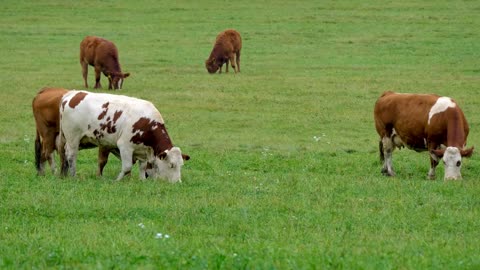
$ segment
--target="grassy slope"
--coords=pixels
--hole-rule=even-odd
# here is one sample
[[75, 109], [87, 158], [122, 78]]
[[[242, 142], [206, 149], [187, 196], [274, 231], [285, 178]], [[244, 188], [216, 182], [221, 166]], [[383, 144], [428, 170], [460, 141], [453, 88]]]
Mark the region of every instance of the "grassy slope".
[[[5, 101], [0, 114], [4, 127], [1, 133], [0, 208], [0, 268], [61, 267], [100, 268], [117, 267], [260, 268], [476, 268], [480, 266], [478, 236], [480, 162], [476, 154], [463, 167], [464, 182], [444, 183], [440, 180], [443, 170], [440, 165], [437, 182], [425, 181], [428, 165], [427, 155], [404, 150], [394, 155], [397, 178], [387, 179], [381, 176], [372, 113], [374, 101], [386, 89], [408, 92], [433, 92], [454, 97], [462, 107], [471, 126], [469, 145], [479, 145], [478, 73], [479, 37], [475, 31], [479, 26], [479, 5], [473, 1], [329, 2], [324, 3], [280, 1], [221, 3], [210, 1], [168, 3], [156, 1], [108, 2], [6, 1], [0, 9], [1, 56], [0, 79], [3, 84], [0, 99]], [[30, 102], [38, 89], [48, 85], [80, 89], [83, 85], [78, 57], [78, 44], [88, 34], [103, 36], [116, 42], [124, 71], [132, 72], [121, 93], [151, 100], [162, 112], [174, 142], [192, 157], [183, 170], [184, 183], [178, 186], [156, 181], [140, 183], [136, 176], [121, 183], [111, 183], [119, 170], [120, 162], [112, 157], [103, 178], [95, 178], [96, 151], [85, 151], [80, 154], [78, 179], [62, 180], [52, 175], [42, 178], [34, 177], [33, 158], [34, 128]], [[203, 65], [216, 33], [231, 26], [243, 33], [242, 74], [208, 75]], [[154, 239], [157, 232], [170, 234], [170, 239]], [[90, 68], [89, 84], [93, 85], [93, 72]]]

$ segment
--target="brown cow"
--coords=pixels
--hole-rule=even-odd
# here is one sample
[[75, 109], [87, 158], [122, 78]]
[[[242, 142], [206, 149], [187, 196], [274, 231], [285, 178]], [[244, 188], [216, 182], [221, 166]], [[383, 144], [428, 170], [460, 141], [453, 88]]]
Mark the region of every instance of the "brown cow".
[[[38, 175], [44, 175], [44, 166], [47, 159], [53, 172], [56, 170], [55, 161], [52, 153], [57, 149], [56, 144], [56, 139], [59, 133], [59, 108], [61, 100], [64, 94], [68, 92], [68, 90], [61, 88], [43, 88], [38, 93], [32, 102], [32, 107], [36, 125], [35, 154], [35, 163]], [[61, 163], [63, 160], [64, 155], [61, 155]]]
[[465, 149], [466, 142], [469, 131], [469, 126], [462, 111], [453, 99], [432, 94], [404, 94], [387, 91], [382, 94], [375, 104], [374, 115], [376, 129], [380, 137], [379, 147], [380, 153], [380, 158], [383, 163], [382, 173], [389, 176], [394, 176], [392, 165], [392, 154], [395, 147], [400, 148], [405, 146], [418, 152], [429, 150], [431, 165], [428, 175], [430, 179], [435, 180], [435, 169], [442, 157], [445, 167], [444, 180], [450, 180], [462, 179], [460, 173], [462, 157], [471, 157], [474, 148]]
[[119, 61], [118, 51], [114, 43], [103, 38], [92, 36], [86, 36], [80, 44], [80, 63], [82, 67], [82, 73], [85, 83], [85, 87], [88, 88], [87, 78], [88, 72], [88, 65], [94, 66], [95, 72], [95, 88], [101, 88], [100, 79], [100, 73], [102, 72], [109, 80], [109, 89], [121, 89], [123, 84], [124, 79], [128, 77], [131, 73], [122, 73]]
[[[57, 144], [57, 136], [59, 135], [60, 123], [60, 115], [59, 110], [62, 97], [69, 91], [67, 89], [59, 88], [50, 88], [46, 87], [41, 89], [32, 101], [32, 107], [36, 125], [35, 154], [35, 163], [38, 175], [44, 175], [44, 166], [46, 161], [48, 161], [53, 172], [56, 171], [55, 161], [53, 155], [53, 153], [56, 149], [59, 154], [62, 167], [65, 166], [65, 156], [63, 148]], [[98, 166], [97, 175], [101, 176], [103, 174], [103, 170], [108, 161], [108, 156], [110, 152], [119, 157], [118, 149], [111, 149], [100, 147], [98, 155]], [[83, 143], [80, 147], [82, 149], [86, 149], [96, 147], [96, 145]], [[147, 177], [150, 172], [148, 170]]]
[[240, 53], [242, 46], [242, 42], [240, 34], [236, 30], [228, 29], [218, 34], [213, 48], [209, 57], [205, 62], [205, 65], [209, 73], [214, 74], [218, 69], [220, 74], [222, 71], [222, 65], [226, 62], [226, 72], [228, 72], [228, 66], [229, 60], [235, 73], [240, 71]]

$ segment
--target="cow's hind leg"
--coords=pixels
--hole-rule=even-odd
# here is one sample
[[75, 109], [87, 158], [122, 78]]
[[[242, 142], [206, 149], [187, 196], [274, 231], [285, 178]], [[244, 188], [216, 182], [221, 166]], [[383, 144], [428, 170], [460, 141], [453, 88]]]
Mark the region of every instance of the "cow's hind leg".
[[101, 71], [100, 67], [95, 66], [95, 84], [94, 88], [96, 89], [101, 88], [100, 77], [101, 79]]
[[56, 148], [56, 139], [57, 133], [54, 131], [49, 130], [47, 133], [44, 137], [45, 139], [43, 143], [42, 151], [42, 155], [45, 156], [41, 159], [47, 160], [49, 163], [52, 173], [56, 173], [56, 166], [54, 156], [54, 152]]
[[237, 71], [240, 72], [240, 54], [241, 54], [239, 50], [236, 54], [236, 61], [237, 67]]
[[68, 169], [68, 163], [66, 157], [66, 152], [65, 148], [66, 142], [64, 137], [62, 136], [64, 135], [59, 134], [56, 138], [56, 143], [57, 151], [59, 155], [60, 159], [60, 163], [61, 171], [60, 173], [61, 177], [65, 177], [67, 175]]
[[380, 150], [384, 153], [380, 153], [381, 160], [383, 156], [383, 164], [382, 171], [381, 169], [382, 174], [389, 176], [395, 176], [395, 174], [393, 170], [392, 161], [392, 156], [394, 148], [393, 142], [391, 138], [385, 137], [383, 137], [381, 143], [382, 144], [380, 148]]
[[102, 176], [103, 174], [103, 170], [108, 161], [108, 158], [110, 151], [109, 149], [101, 147], [99, 147], [98, 156], [98, 163], [97, 176]]
[[79, 148], [79, 143], [68, 143], [68, 141], [65, 147], [66, 159], [66, 161], [68, 165], [68, 169], [70, 172], [70, 174], [72, 177], [76, 175], [76, 161]]
[[37, 171], [37, 175], [42, 176], [44, 175], [44, 162], [42, 162], [42, 150], [43, 148], [41, 139], [38, 130], [36, 134], [35, 145], [35, 163]]
[[[234, 71], [234, 73], [237, 73], [237, 69], [236, 62], [235, 54], [232, 52], [229, 56], [230, 63]], [[228, 64], [227, 62], [227, 66], [228, 68]]]
[[82, 74], [84, 81], [85, 88], [89, 89], [88, 88], [88, 84], [87, 80], [88, 74], [88, 63], [85, 61], [81, 59], [80, 61], [82, 69]]

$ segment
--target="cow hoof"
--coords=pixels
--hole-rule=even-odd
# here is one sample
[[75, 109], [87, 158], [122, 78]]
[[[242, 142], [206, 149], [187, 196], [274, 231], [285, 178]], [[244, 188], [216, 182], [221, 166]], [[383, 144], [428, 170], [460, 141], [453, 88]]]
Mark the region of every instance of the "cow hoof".
[[391, 172], [387, 171], [389, 170], [382, 169], [381, 171], [382, 175], [390, 177], [394, 177], [395, 175], [395, 173]]

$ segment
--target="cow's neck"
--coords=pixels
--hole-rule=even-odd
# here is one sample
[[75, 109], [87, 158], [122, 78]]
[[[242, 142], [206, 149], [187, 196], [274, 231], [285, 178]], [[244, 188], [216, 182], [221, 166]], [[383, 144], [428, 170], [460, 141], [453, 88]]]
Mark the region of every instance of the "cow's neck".
[[114, 57], [112, 57], [107, 60], [107, 63], [105, 68], [107, 72], [106, 73], [110, 75], [118, 73], [121, 73], [121, 68], [118, 59]]
[[173, 146], [173, 145], [166, 129], [164, 125], [165, 124], [159, 124], [158, 128], [157, 128], [153, 131], [155, 139], [155, 146], [153, 146], [154, 153], [155, 157], [159, 155], [166, 150], [170, 150]]
[[452, 146], [461, 149], [464, 147], [465, 141], [465, 133], [463, 120], [461, 115], [459, 111], [454, 109], [449, 109], [448, 117], [447, 130], [447, 142], [448, 146]]

